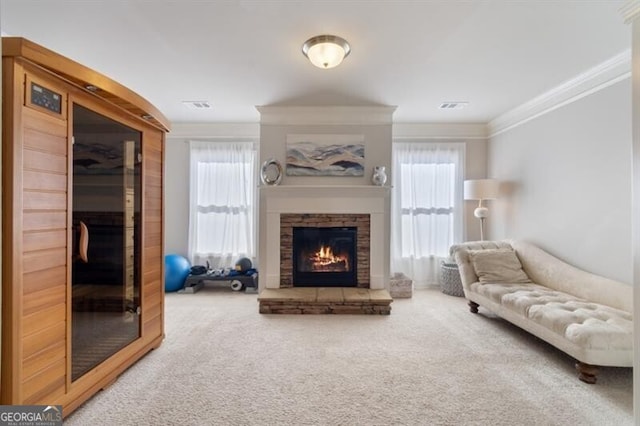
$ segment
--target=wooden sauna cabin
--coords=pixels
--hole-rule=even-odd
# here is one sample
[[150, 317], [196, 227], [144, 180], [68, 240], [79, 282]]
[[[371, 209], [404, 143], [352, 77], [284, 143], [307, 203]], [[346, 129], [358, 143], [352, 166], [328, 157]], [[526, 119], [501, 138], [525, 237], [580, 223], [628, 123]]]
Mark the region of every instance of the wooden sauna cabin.
[[2, 314], [0, 405], [62, 405], [65, 417], [94, 394], [114, 381], [126, 369], [162, 342], [164, 330], [163, 185], [164, 139], [170, 125], [164, 116], [145, 99], [107, 77], [23, 38], [7, 37], [2, 39]]

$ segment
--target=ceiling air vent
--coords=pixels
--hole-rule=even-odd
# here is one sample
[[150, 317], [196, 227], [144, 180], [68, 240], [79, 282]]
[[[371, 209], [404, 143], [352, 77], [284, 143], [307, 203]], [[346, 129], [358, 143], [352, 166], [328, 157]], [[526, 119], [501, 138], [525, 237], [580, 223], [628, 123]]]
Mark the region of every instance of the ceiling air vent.
[[181, 103], [187, 107], [194, 110], [204, 110], [211, 109], [212, 105], [207, 101], [184, 101]]
[[451, 101], [447, 102], [444, 102], [440, 104], [439, 109], [449, 110], [466, 108], [464, 107], [468, 106], [469, 102]]

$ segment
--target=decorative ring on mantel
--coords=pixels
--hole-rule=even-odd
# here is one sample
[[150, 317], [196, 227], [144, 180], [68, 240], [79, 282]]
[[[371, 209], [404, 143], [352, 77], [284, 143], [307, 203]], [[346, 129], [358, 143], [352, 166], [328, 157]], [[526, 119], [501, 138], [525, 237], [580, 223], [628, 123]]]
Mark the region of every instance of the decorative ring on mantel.
[[280, 184], [282, 178], [283, 170], [280, 162], [273, 158], [269, 158], [263, 163], [261, 167], [261, 171], [260, 175], [262, 183], [266, 185], [272, 186]]

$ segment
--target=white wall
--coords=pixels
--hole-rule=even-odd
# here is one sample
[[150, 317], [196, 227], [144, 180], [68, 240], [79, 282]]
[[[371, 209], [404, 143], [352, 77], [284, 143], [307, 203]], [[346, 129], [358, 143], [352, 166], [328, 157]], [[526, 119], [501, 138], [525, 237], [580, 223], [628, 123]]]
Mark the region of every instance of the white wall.
[[[483, 179], [487, 177], [488, 154], [488, 143], [486, 139], [470, 139], [465, 142], [465, 180], [472, 179]], [[475, 241], [480, 240], [480, 221], [472, 213], [478, 205], [478, 201], [472, 200], [465, 201], [464, 231], [465, 241]], [[491, 230], [490, 223], [485, 223], [485, 231], [489, 234]], [[492, 201], [488, 201], [483, 203], [489, 207]]]
[[631, 234], [631, 128], [631, 84], [629, 78], [490, 138], [489, 143], [489, 176], [505, 181], [505, 197], [492, 202], [490, 238], [514, 238], [532, 241], [553, 254], [582, 269], [626, 283], [632, 283]]
[[[261, 126], [260, 145], [260, 164], [268, 158], [272, 157], [278, 160], [284, 166], [286, 162], [286, 143], [287, 135], [301, 134], [306, 135], [320, 134], [349, 135], [363, 135], [365, 148], [365, 168], [363, 177], [350, 177], [322, 176], [318, 177], [302, 176], [283, 176], [281, 185], [371, 185], [373, 167], [377, 165], [385, 166], [389, 171], [391, 160], [391, 125], [263, 125]], [[390, 184], [390, 173], [386, 184]]]
[[165, 245], [165, 254], [177, 254], [187, 257], [187, 252], [188, 223], [189, 211], [189, 145], [185, 140], [177, 139], [167, 139], [165, 150]]
[[634, 303], [634, 336], [633, 403], [635, 424], [640, 424], [640, 333], [636, 332], [640, 329], [640, 216], [640, 0], [634, 0], [627, 3], [629, 7], [626, 21], [632, 25], [632, 109], [633, 137], [632, 150], [633, 174], [632, 187], [633, 193], [632, 200], [633, 204], [632, 209], [632, 229], [633, 233], [632, 240]]

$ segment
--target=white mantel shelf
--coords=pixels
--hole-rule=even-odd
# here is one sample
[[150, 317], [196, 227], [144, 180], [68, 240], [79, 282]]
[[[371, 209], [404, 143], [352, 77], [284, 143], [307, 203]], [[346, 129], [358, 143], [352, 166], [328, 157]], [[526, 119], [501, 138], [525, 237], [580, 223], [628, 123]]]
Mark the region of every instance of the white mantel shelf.
[[260, 191], [269, 196], [283, 196], [287, 197], [291, 196], [304, 197], [332, 196], [337, 197], [343, 196], [356, 197], [382, 197], [387, 196], [390, 192], [391, 186], [359, 185], [284, 185], [268, 186], [264, 185], [259, 187]]
[[267, 214], [274, 213], [386, 213], [390, 192], [390, 186], [360, 185], [280, 185], [276, 186], [261, 186], [260, 196], [265, 200]]

